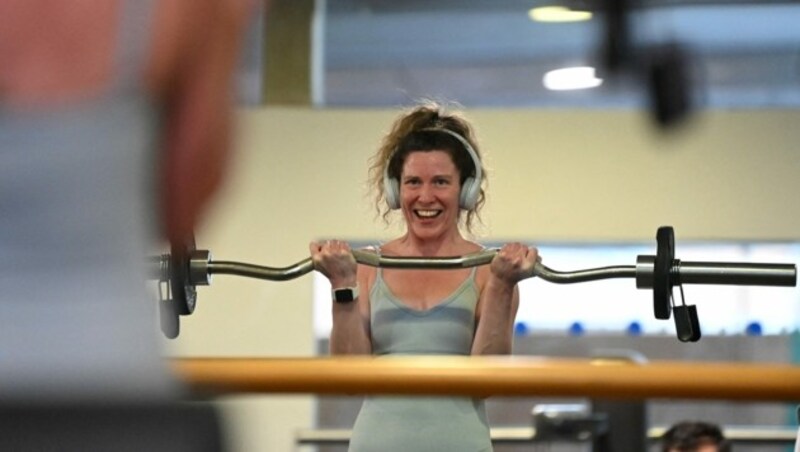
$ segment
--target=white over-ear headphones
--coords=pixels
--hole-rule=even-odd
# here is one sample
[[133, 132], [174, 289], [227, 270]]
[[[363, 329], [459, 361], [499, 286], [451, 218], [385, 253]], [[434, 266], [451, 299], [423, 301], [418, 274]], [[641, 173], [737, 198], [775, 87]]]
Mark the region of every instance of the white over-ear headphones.
[[[474, 208], [478, 200], [480, 195], [482, 176], [481, 162], [473, 148], [465, 138], [458, 134], [446, 128], [426, 128], [418, 131], [430, 131], [446, 133], [457, 139], [468, 153], [473, 161], [475, 168], [475, 173], [474, 177], [467, 177], [462, 185], [459, 200], [459, 206], [463, 209], [469, 210]], [[390, 177], [388, 172], [389, 164], [392, 160], [393, 155], [388, 160], [384, 170], [384, 193], [387, 204], [392, 209], [396, 209], [400, 208], [400, 183], [398, 179], [394, 177]]]

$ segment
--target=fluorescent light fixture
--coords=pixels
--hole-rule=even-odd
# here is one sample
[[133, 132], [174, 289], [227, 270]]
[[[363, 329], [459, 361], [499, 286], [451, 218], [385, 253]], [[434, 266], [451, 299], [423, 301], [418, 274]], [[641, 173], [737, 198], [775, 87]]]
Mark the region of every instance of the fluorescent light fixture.
[[592, 88], [602, 85], [602, 79], [595, 77], [595, 68], [591, 67], [570, 67], [554, 70], [546, 73], [543, 78], [543, 83], [546, 88], [550, 90], [572, 90]]
[[588, 11], [581, 11], [573, 10], [560, 6], [548, 6], [544, 7], [531, 8], [528, 13], [531, 20], [541, 22], [568, 22], [585, 21], [591, 19], [592, 13]]

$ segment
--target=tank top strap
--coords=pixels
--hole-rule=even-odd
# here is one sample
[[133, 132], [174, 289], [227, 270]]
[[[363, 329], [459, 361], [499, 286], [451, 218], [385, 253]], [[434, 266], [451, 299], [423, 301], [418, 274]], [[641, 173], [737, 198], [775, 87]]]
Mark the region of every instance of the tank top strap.
[[[376, 271], [376, 276], [375, 283], [382, 282], [382, 268], [377, 266]], [[379, 243], [375, 244], [372, 248], [376, 251], [375, 252], [380, 258], [381, 254], [381, 244]]]
[[117, 37], [114, 59], [114, 81], [112, 87], [115, 91], [137, 90], [142, 86], [142, 77], [147, 61], [147, 57], [152, 46], [153, 26], [155, 11], [155, 2], [151, 0], [120, 0], [119, 19], [119, 31]]
[[[475, 284], [475, 278], [479, 267], [477, 266], [473, 266], [469, 277]], [[479, 244], [481, 248], [478, 252], [482, 252], [487, 250], [487, 247]]]

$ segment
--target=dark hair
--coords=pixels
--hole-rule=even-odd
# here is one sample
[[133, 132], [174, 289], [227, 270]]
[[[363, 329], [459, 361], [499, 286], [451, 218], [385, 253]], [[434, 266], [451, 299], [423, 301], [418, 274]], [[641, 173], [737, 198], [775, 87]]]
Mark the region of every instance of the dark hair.
[[676, 424], [666, 431], [662, 437], [662, 452], [668, 452], [675, 450], [682, 452], [694, 452], [700, 445], [712, 444], [717, 446], [719, 452], [729, 452], [733, 449], [730, 443], [724, 436], [720, 428], [716, 425], [711, 423], [700, 421], [684, 421]]

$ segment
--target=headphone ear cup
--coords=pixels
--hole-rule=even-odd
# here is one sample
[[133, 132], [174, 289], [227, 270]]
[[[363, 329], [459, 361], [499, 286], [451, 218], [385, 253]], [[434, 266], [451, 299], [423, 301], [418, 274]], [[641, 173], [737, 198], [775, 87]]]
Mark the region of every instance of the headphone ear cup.
[[400, 208], [399, 181], [395, 178], [384, 176], [384, 193], [386, 201], [390, 209], [396, 209]]
[[463, 209], [469, 210], [475, 207], [480, 193], [480, 183], [476, 182], [475, 178], [469, 176], [462, 185], [459, 201], [460, 207]]

